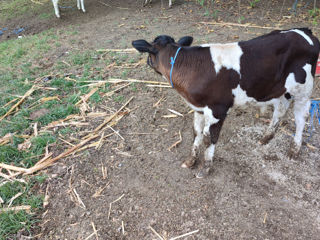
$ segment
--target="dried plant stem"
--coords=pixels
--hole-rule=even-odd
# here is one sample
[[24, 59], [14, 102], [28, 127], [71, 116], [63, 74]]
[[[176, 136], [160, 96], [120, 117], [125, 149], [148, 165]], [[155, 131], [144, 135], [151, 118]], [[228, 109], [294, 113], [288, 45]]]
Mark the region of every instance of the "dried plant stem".
[[50, 157], [48, 160], [41, 163], [30, 168], [25, 171], [25, 174], [31, 174], [33, 173], [49, 166], [56, 161], [68, 155], [76, 150], [81, 147], [88, 142], [100, 136], [97, 134], [96, 134], [81, 142], [73, 147], [62, 153], [56, 157], [51, 159]]
[[21, 205], [23, 206], [19, 206], [4, 208], [0, 209], [0, 213], [3, 212], [15, 211], [16, 212], [23, 210], [28, 211], [26, 212], [30, 212], [31, 208], [31, 206], [29, 205]]
[[160, 234], [155, 231], [155, 229], [153, 229], [150, 225], [149, 227], [154, 234], [158, 237], [159, 237], [160, 240], [164, 240], [164, 239]]
[[202, 24], [212, 25], [227, 26], [233, 26], [242, 27], [255, 28], [266, 29], [270, 29], [274, 30], [275, 29], [279, 29], [275, 27], [268, 27], [262, 26], [252, 25], [248, 23], [244, 24], [233, 23], [227, 22], [199, 22]]
[[195, 233], [199, 232], [199, 230], [195, 230], [195, 231], [190, 232], [176, 237], [168, 239], [170, 240], [174, 240], [182, 238], [190, 235]]
[[134, 48], [129, 48], [125, 49], [99, 49], [95, 51], [100, 52], [121, 52], [125, 53], [132, 52], [136, 52], [138, 51]]
[[108, 219], [110, 218], [112, 204], [115, 203], [123, 198], [124, 194], [123, 193], [120, 197], [109, 204]]
[[7, 113], [0, 117], [0, 121], [1, 121], [6, 117], [12, 113], [22, 102], [36, 90], [36, 86], [34, 85], [30, 88], [32, 89], [29, 89], [21, 99], [10, 109]]
[[120, 109], [111, 116], [109, 118], [105, 119], [106, 120], [95, 129], [94, 130], [93, 132], [95, 133], [99, 131], [101, 129], [115, 117], [130, 103], [133, 98], [132, 96]]

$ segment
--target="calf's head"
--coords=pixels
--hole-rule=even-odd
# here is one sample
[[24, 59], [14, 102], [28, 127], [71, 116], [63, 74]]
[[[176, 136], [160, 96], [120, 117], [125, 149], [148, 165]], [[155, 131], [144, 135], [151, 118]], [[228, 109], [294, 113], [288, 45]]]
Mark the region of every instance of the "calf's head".
[[148, 65], [155, 70], [158, 74], [163, 74], [162, 65], [169, 65], [170, 61], [170, 57], [174, 55], [176, 47], [190, 46], [192, 44], [193, 38], [189, 36], [182, 37], [177, 43], [172, 37], [165, 35], [160, 35], [154, 39], [154, 41], [150, 43], [145, 40], [138, 40], [132, 41], [133, 47], [137, 49], [139, 52], [143, 53], [145, 52], [149, 54], [147, 61]]

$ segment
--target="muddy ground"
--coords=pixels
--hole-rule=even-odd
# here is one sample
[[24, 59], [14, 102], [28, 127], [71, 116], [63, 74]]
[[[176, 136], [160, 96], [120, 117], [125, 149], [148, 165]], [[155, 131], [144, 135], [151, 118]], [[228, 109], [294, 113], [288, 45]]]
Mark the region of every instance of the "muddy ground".
[[[183, 239], [320, 239], [320, 139], [319, 126], [308, 143], [313, 147], [304, 145], [298, 159], [288, 159], [287, 154], [294, 128], [291, 114], [269, 144], [262, 146], [257, 142], [268, 126], [264, 118], [256, 118], [257, 109], [252, 107], [231, 112], [226, 121], [217, 145], [213, 170], [206, 179], [195, 179], [196, 169], [181, 169], [181, 162], [189, 156], [193, 137], [192, 122], [193, 116], [184, 102], [173, 89], [151, 88], [138, 84], [136, 92], [127, 88], [119, 92], [127, 98], [135, 96], [128, 106], [132, 111], [115, 126], [124, 140], [114, 134], [99, 150], [91, 149], [80, 155], [61, 160], [47, 171], [49, 177], [43, 189], [48, 186], [49, 203], [45, 210], [38, 234], [38, 239], [86, 239], [89, 235], [93, 239], [161, 239], [151, 230], [150, 226], [166, 240], [193, 231], [199, 231]], [[128, 48], [132, 40], [143, 38], [150, 40], [160, 34], [173, 35], [176, 39], [185, 35], [193, 35], [196, 43], [211, 42], [225, 42], [245, 40], [270, 31], [266, 29], [203, 25], [199, 23], [213, 21], [212, 16], [205, 16], [203, 8], [192, 1], [177, 1], [171, 9], [161, 9], [160, 1], [155, 0], [151, 6], [143, 8], [139, 1], [103, 1], [107, 6], [98, 1], [85, 0], [87, 13], [65, 9], [61, 11], [62, 18], [39, 23], [32, 19], [15, 20], [29, 26], [25, 34], [33, 34], [52, 27], [60, 31], [71, 26], [79, 32], [74, 38], [81, 40], [77, 47], [81, 49], [114, 48]], [[267, 26], [278, 26], [283, 29], [304, 26], [312, 27], [307, 16], [303, 15], [301, 11], [297, 17], [291, 17], [288, 12], [289, 2], [282, 7], [282, 1], [265, 1], [252, 10], [248, 3], [242, 4], [241, 13], [247, 22]], [[218, 21], [235, 22], [239, 19], [237, 4], [217, 3]], [[144, 65], [130, 72], [129, 77], [140, 79], [162, 81], [158, 76]], [[105, 110], [109, 107], [115, 110], [121, 108], [121, 104], [106, 98], [98, 109]], [[166, 119], [162, 116], [169, 114], [168, 107], [182, 113], [184, 117]], [[68, 45], [63, 42], [56, 53], [61, 55], [61, 49], [68, 52]], [[169, 147], [179, 140], [179, 131], [183, 141], [170, 151]], [[83, 205], [74, 199], [73, 189], [75, 189]], [[101, 167], [107, 168], [107, 176], [103, 177]], [[13, 27], [17, 22], [11, 21], [6, 24]], [[319, 97], [320, 90], [316, 90], [314, 96]], [[92, 235], [95, 225], [98, 235]], [[93, 195], [101, 189], [99, 197]], [[153, 106], [161, 98], [160, 104]], [[48, 8], [54, 8], [48, 2]], [[92, 121], [92, 126], [99, 124]], [[270, 110], [267, 117], [271, 117]]]

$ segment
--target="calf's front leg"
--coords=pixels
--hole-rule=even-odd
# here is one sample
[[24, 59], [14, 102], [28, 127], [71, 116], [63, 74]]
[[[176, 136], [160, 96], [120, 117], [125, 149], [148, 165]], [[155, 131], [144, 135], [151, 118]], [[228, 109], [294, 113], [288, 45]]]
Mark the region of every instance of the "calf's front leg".
[[218, 141], [220, 133], [224, 120], [226, 116], [226, 113], [220, 115], [220, 119], [215, 118], [212, 114], [211, 118], [215, 119], [215, 123], [211, 124], [209, 128], [210, 134], [210, 142], [207, 147], [204, 154], [204, 163], [200, 170], [197, 174], [196, 177], [198, 178], [202, 178], [208, 175], [209, 172], [212, 166], [215, 148], [215, 146]]
[[213, 113], [211, 109], [207, 106], [208, 107], [205, 107], [203, 111], [205, 122], [204, 126], [203, 131], [204, 136], [209, 136], [210, 134], [210, 128], [211, 126], [219, 121], [219, 119], [215, 118], [213, 115]]
[[195, 111], [194, 114], [194, 142], [192, 147], [191, 156], [190, 158], [183, 162], [181, 166], [184, 168], [189, 168], [193, 166], [198, 158], [200, 149], [199, 148], [203, 141], [203, 130], [205, 122], [205, 119], [203, 114]]

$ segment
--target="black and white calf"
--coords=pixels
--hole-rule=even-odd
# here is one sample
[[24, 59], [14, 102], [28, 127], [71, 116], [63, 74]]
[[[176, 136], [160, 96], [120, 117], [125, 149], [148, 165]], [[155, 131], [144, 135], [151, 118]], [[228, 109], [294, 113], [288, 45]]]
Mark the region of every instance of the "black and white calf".
[[278, 30], [248, 41], [223, 44], [208, 44], [190, 47], [193, 37], [183, 37], [176, 43], [173, 38], [165, 35], [158, 36], [151, 44], [144, 40], [136, 40], [131, 43], [138, 51], [149, 53], [148, 60], [148, 65], [168, 80], [170, 79], [170, 58], [177, 54], [172, 73], [172, 82], [174, 87], [185, 100], [191, 108], [195, 110], [194, 117], [194, 123], [195, 137], [192, 149], [192, 158], [183, 163], [182, 167], [189, 167], [194, 164], [198, 155], [199, 148], [204, 136], [210, 136], [211, 141], [204, 154], [204, 165], [198, 174], [198, 178], [208, 173], [214, 156], [214, 152], [221, 128], [230, 108], [235, 105], [242, 105], [248, 103], [255, 103], [261, 106], [270, 105], [274, 106], [273, 118], [261, 142], [266, 143], [274, 136], [280, 118], [284, 116], [292, 99], [294, 103], [294, 112], [296, 127], [296, 132], [290, 153], [298, 154], [302, 141], [302, 135], [310, 104], [310, 98], [312, 91], [317, 59], [319, 54], [320, 44], [318, 40], [309, 29], [301, 28], [282, 31]]

